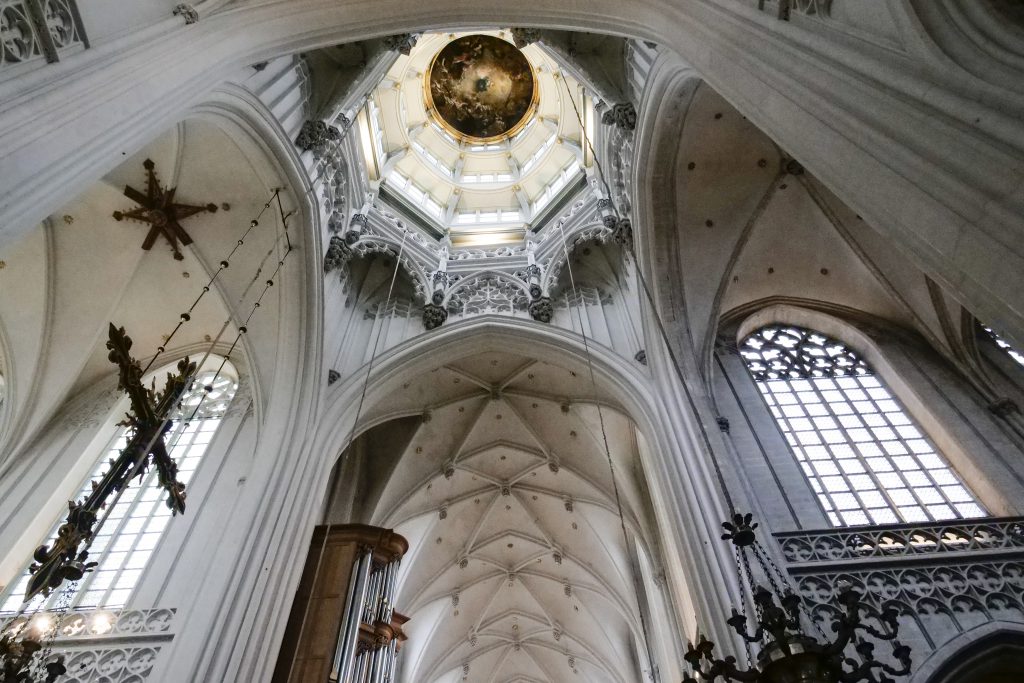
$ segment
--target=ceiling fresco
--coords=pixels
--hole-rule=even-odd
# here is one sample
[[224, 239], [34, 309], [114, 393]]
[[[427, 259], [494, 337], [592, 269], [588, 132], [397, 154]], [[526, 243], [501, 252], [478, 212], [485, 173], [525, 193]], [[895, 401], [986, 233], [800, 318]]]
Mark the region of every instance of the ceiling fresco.
[[525, 55], [509, 42], [492, 35], [475, 34], [456, 38], [437, 53], [427, 75], [429, 86], [426, 90], [429, 104], [442, 125], [457, 137], [486, 141], [513, 134], [526, 123], [536, 104], [538, 93], [532, 68]]

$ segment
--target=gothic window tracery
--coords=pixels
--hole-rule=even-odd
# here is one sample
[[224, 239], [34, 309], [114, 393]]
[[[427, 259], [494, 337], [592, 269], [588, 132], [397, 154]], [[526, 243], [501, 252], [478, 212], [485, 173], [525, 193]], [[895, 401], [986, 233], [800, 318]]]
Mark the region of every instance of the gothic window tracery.
[[[98, 562], [97, 566], [80, 581], [70, 602], [73, 608], [117, 608], [125, 606], [143, 574], [172, 516], [172, 511], [165, 503], [166, 494], [157, 482], [157, 469], [151, 468], [135, 478], [123, 492], [91, 545], [89, 560]], [[175, 413], [168, 442], [169, 450], [179, 469], [179, 480], [188, 487], [238, 388], [233, 369], [217, 371], [218, 359], [211, 369], [198, 373], [192, 386], [183, 396]], [[91, 482], [101, 477], [108, 467], [109, 460], [116, 457], [127, 442], [127, 430], [121, 427], [76, 494], [76, 499], [82, 499], [91, 490]], [[19, 578], [13, 581], [0, 599], [0, 615], [15, 613], [21, 608], [29, 576], [27, 566]], [[55, 607], [60, 598], [60, 591], [56, 591], [48, 598], [37, 597], [26, 609]], [[54, 538], [62, 517], [53, 526], [49, 537]], [[211, 367], [212, 357], [205, 366]]]
[[871, 368], [857, 353], [841, 342], [814, 331], [792, 326], [772, 325], [754, 332], [741, 344], [740, 353], [778, 425], [833, 526], [933, 521], [986, 516], [984, 509]]

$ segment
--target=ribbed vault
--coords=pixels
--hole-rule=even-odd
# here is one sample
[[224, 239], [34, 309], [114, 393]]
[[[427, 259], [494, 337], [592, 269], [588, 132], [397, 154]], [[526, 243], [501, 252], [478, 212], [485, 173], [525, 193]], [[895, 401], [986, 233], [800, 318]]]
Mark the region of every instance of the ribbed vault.
[[[394, 461], [388, 482], [369, 505], [371, 523], [394, 528], [410, 540], [397, 607], [411, 617], [400, 680], [409, 683], [453, 683], [457, 681], [556, 683], [578, 674], [582, 681], [626, 683], [642, 680], [647, 659], [638, 609], [638, 553], [647, 555], [649, 504], [638, 457], [638, 435], [632, 421], [614, 406], [612, 398], [596, 393], [587, 373], [506, 353], [487, 352], [449, 363], [403, 385], [401, 393], [376, 410], [423, 414], [410, 430], [408, 421], [385, 421], [372, 431], [379, 434], [407, 429], [408, 438], [390, 440], [396, 453], [367, 453], [368, 459]], [[624, 539], [604, 443], [607, 436], [629, 540]]]

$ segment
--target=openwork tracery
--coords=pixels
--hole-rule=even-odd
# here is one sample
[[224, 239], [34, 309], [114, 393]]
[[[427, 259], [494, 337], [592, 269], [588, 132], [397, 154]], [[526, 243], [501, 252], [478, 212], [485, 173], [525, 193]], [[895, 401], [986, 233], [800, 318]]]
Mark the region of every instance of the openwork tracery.
[[859, 356], [840, 342], [813, 331], [795, 327], [782, 327], [773, 326], [762, 328], [744, 341], [742, 354], [751, 373], [756, 381], [862, 375], [870, 374], [870, 370]]
[[756, 331], [741, 344], [741, 353], [764, 398], [833, 525], [878, 524], [929, 521], [984, 516], [985, 512], [941, 455], [861, 357], [843, 343], [816, 332], [792, 326], [769, 326]]

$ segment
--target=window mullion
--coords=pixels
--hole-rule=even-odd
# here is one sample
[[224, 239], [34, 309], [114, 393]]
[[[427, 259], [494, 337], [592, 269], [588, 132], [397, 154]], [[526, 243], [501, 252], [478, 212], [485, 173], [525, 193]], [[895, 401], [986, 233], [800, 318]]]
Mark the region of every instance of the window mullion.
[[[894, 515], [899, 516], [898, 509], [879, 479], [857, 446], [848, 429], [842, 422], [839, 414], [835, 412], [833, 405], [825, 397], [818, 386], [811, 379], [810, 383], [821, 400], [826, 406], [829, 413], [833, 418], [846, 440], [856, 460], [860, 462], [865, 472], [889, 506]], [[849, 484], [866, 517], [871, 521], [869, 510], [864, 504], [863, 500], [853, 485]], [[856, 416], [863, 422], [862, 417], [856, 413], [856, 409], [846, 397], [844, 391], [844, 399], [850, 406]], [[828, 377], [834, 382], [839, 378], [833, 377]], [[836, 390], [841, 391], [837, 383]], [[840, 472], [843, 468], [839, 463]]]
[[[875, 399], [869, 392], [865, 391], [866, 396], [893, 433], [896, 439], [903, 447], [918, 467], [927, 480], [949, 508], [955, 519], [962, 519], [963, 517], [935, 479], [933, 473], [932, 468], [925, 466], [918, 454], [913, 450], [908, 442], [900, 433], [897, 427], [890, 418], [890, 414], [882, 410]], [[907, 479], [902, 471], [897, 470], [913, 496], [930, 520], [939, 521], [937, 517], [929, 510], [928, 503], [921, 499], [915, 488]], [[915, 426], [922, 440], [927, 443], [932, 453], [938, 454], [938, 450], [929, 438]], [[889, 401], [899, 405], [895, 398], [887, 387], [883, 387], [886, 392]], [[900, 411], [905, 413], [905, 409]]]

